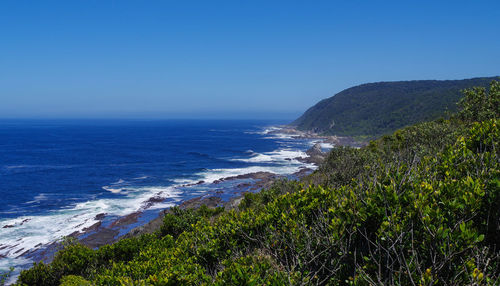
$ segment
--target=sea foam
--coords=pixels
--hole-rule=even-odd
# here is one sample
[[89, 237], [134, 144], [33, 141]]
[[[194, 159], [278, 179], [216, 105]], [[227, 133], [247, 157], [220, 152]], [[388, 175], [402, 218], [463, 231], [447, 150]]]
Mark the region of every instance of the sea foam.
[[0, 220], [0, 256], [4, 256], [8, 258], [17, 258], [24, 254], [40, 248], [70, 234], [81, 232], [90, 227], [99, 221], [96, 216], [100, 214], [105, 214], [108, 216], [123, 216], [134, 212], [146, 210], [164, 208], [175, 205], [171, 203], [162, 203], [152, 204], [148, 203], [148, 198], [157, 197], [164, 199], [171, 198], [174, 202], [180, 200], [181, 191], [172, 187], [141, 187], [129, 189], [134, 190], [123, 197], [118, 198], [94, 200], [78, 203], [63, 209], [53, 211], [46, 215], [28, 216]]

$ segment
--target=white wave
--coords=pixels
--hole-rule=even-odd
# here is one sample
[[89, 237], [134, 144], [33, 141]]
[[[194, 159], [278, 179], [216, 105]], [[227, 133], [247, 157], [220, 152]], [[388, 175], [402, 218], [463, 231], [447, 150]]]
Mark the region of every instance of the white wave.
[[312, 164], [288, 164], [290, 165], [274, 166], [254, 166], [243, 168], [221, 169], [213, 169], [197, 174], [202, 177], [202, 180], [208, 183], [212, 183], [218, 180], [226, 178], [231, 177], [253, 173], [260, 172], [266, 172], [273, 173], [279, 175], [287, 175], [295, 173], [299, 171], [305, 167], [313, 169], [317, 167]]
[[335, 147], [336, 146], [332, 143], [326, 142], [319, 140], [313, 140], [309, 142], [310, 147], [311, 146], [313, 146], [318, 143], [319, 143], [323, 151], [328, 150], [329, 150]]
[[112, 193], [118, 194], [119, 193], [120, 193], [126, 189], [124, 188], [113, 188], [109, 186], [104, 186], [101, 188]]
[[112, 193], [118, 194], [121, 193], [127, 189], [126, 187], [121, 187], [118, 185], [125, 185], [126, 182], [122, 179], [120, 179], [117, 181], [112, 183], [108, 186], [104, 186], [101, 188]]
[[143, 180], [149, 178], [149, 176], [142, 176], [138, 177], [132, 179], [134, 180]]
[[277, 163], [290, 164], [290, 162], [299, 163], [296, 158], [303, 157], [307, 157], [307, 154], [304, 152], [299, 150], [284, 149], [278, 150], [272, 152], [260, 153], [254, 153], [255, 155], [253, 157], [240, 159], [230, 159], [233, 161], [238, 161], [252, 163]]
[[153, 197], [168, 198], [173, 198], [178, 201], [180, 197], [181, 192], [173, 187], [142, 187], [140, 188], [130, 188], [134, 190], [123, 197], [114, 199], [101, 199], [84, 202], [73, 205], [65, 209], [54, 211], [46, 215], [30, 216], [25, 216], [12, 219], [6, 219], [0, 220], [0, 256], [5, 256], [9, 258], [14, 258], [18, 257], [25, 252], [33, 250], [56, 241], [62, 237], [69, 235], [75, 232], [80, 232], [98, 222], [96, 215], [104, 213], [111, 216], [123, 216], [138, 211], [149, 209], [163, 208], [172, 206], [172, 203], [148, 203], [148, 199]]
[[195, 184], [201, 181], [208, 184], [225, 178], [259, 172], [268, 172], [280, 175], [288, 175], [299, 171], [303, 168], [316, 169], [315, 165], [302, 162], [297, 159], [307, 157], [306, 153], [300, 150], [286, 149], [281, 149], [270, 152], [260, 153], [255, 153], [252, 149], [245, 152], [254, 155], [249, 158], [238, 158], [230, 159], [228, 160], [257, 164], [265, 164], [258, 166], [252, 166], [240, 168], [214, 169], [210, 169], [193, 175], [197, 178], [193, 179], [181, 178], [172, 180], [179, 185], [184, 185]]
[[42, 201], [49, 199], [49, 196], [47, 196], [51, 194], [49, 194], [42, 193], [37, 195], [32, 199], [34, 200], [28, 201], [27, 200], [26, 204], [39, 203]]
[[171, 180], [176, 184], [179, 185], [183, 185], [194, 184], [200, 181], [200, 180], [187, 179], [183, 178], [177, 178], [179, 179], [175, 179]]
[[324, 143], [321, 143], [321, 148], [324, 149], [328, 149], [326, 150], [334, 148], [335, 146], [334, 144], [326, 142], [322, 142]]
[[268, 134], [272, 132], [278, 131], [282, 129], [281, 127], [273, 126], [268, 126], [270, 127], [266, 127], [263, 132], [263, 134]]
[[296, 138], [296, 135], [293, 134], [283, 133], [278, 132], [283, 129], [282, 127], [274, 126], [269, 126], [259, 131], [249, 131], [244, 133], [250, 134], [254, 134], [265, 135], [264, 139], [279, 139], [290, 140]]
[[12, 169], [27, 168], [31, 166], [26, 165], [7, 165], [5, 166], [4, 167], [4, 168], [8, 169]]
[[282, 129], [281, 127], [273, 126], [267, 126], [260, 130], [256, 131], [248, 131], [244, 133], [251, 134], [256, 134], [265, 135]]
[[273, 134], [268, 134], [270, 135], [262, 138], [266, 139], [284, 139], [289, 140], [294, 139], [294, 135], [282, 133], [271, 133]]

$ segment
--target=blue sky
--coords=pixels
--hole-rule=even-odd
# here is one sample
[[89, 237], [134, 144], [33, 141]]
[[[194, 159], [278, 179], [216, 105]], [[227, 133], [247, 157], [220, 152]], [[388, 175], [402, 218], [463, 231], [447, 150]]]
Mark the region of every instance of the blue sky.
[[500, 75], [500, 1], [228, 1], [26, 1], [6, 0], [0, 2], [0, 117], [42, 118], [47, 117], [122, 118], [265, 118], [274, 117], [293, 118], [318, 101], [351, 86], [367, 82], [422, 79], [459, 79], [482, 76]]

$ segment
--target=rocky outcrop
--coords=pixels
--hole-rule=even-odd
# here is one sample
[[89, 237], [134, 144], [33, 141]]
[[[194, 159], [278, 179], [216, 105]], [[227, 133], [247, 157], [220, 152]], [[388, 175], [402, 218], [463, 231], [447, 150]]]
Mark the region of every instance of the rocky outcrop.
[[317, 165], [321, 164], [326, 158], [327, 154], [328, 153], [323, 152], [320, 143], [316, 143], [313, 147], [306, 151], [306, 154], [309, 156], [305, 158], [296, 158], [299, 160], [303, 162], [311, 163]]

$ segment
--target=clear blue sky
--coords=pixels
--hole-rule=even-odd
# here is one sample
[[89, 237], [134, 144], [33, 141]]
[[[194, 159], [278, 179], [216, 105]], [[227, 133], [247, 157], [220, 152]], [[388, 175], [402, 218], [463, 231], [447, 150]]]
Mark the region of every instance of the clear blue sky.
[[500, 74], [500, 1], [270, 1], [48, 1], [0, 0], [0, 117], [138, 117], [149, 118], [194, 117], [294, 117], [318, 101], [351, 86], [367, 82], [422, 79], [459, 79]]

